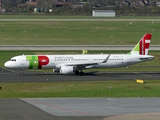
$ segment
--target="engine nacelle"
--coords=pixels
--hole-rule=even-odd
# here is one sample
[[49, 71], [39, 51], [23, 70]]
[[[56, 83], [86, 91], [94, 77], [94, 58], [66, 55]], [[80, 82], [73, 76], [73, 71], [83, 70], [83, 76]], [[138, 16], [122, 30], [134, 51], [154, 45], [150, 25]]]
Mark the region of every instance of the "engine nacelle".
[[53, 72], [56, 73], [60, 73], [60, 70], [58, 69], [53, 69]]
[[60, 70], [60, 74], [75, 74], [74, 71], [74, 67], [72, 66], [61, 66]]

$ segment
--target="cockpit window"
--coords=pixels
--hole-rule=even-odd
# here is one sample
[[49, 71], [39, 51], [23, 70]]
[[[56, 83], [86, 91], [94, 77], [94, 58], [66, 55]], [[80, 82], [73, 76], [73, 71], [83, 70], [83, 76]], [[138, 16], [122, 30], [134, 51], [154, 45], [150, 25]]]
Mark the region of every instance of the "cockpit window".
[[10, 59], [10, 61], [16, 61], [16, 59]]

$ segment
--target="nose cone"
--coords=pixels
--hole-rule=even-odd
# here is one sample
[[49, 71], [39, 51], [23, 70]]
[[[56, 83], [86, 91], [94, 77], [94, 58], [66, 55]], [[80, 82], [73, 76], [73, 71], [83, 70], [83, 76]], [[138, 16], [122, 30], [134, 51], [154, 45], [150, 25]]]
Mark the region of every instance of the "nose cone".
[[8, 61], [3, 65], [7, 68], [9, 68], [10, 67], [10, 63]]

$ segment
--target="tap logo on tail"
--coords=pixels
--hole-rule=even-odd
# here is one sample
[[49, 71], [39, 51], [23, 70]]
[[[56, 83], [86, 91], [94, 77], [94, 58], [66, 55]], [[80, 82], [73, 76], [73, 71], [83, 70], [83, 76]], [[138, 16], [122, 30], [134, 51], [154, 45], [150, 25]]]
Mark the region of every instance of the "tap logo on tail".
[[147, 55], [148, 53], [149, 47], [151, 40], [152, 34], [145, 34], [142, 38], [139, 44], [140, 49], [139, 50], [139, 54], [142, 55]]
[[129, 54], [133, 54], [146, 55], [148, 54], [149, 47], [151, 40], [152, 34], [148, 33], [149, 34], [145, 34], [138, 43]]

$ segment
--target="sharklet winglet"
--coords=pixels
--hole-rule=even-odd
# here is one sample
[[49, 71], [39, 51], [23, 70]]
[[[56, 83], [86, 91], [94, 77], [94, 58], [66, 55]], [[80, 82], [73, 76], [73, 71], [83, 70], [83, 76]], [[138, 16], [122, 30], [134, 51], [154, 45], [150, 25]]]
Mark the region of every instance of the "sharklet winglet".
[[108, 60], [110, 56], [110, 53], [107, 57], [102, 63], [106, 63]]

